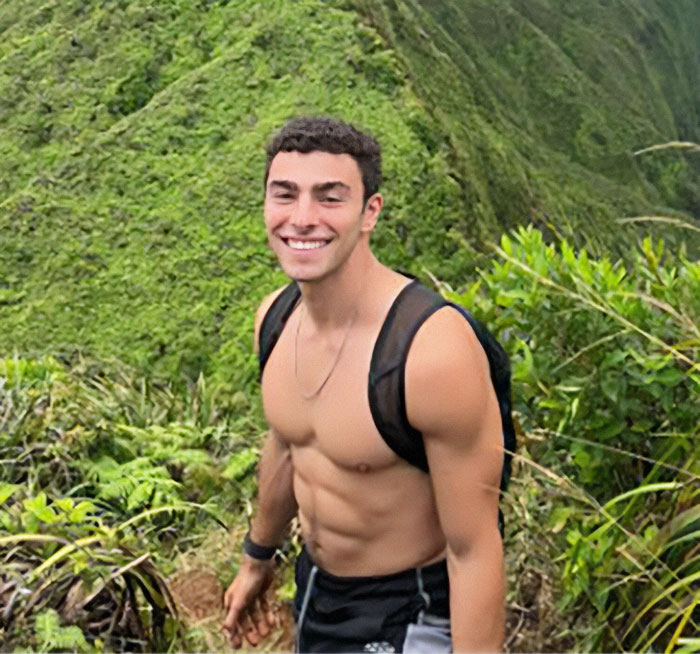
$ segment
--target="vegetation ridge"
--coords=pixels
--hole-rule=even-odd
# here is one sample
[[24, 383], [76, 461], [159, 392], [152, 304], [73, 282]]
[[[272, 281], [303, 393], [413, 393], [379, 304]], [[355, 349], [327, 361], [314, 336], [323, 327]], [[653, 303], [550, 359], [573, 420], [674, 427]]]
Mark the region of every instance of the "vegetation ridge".
[[[14, 0], [0, 4], [0, 528], [0, 641], [2, 647], [46, 651], [206, 651], [226, 649], [218, 629], [221, 587], [232, 580], [255, 489], [254, 472], [264, 425], [252, 345], [253, 312], [263, 296], [285, 280], [266, 244], [261, 216], [264, 143], [285, 120], [296, 114], [333, 114], [366, 128], [384, 144], [385, 206], [372, 243], [382, 262], [422, 277], [485, 322], [508, 350], [513, 368], [513, 400], [520, 431], [511, 490], [504, 498], [508, 579], [508, 651], [663, 651], [684, 654], [700, 649], [699, 465], [700, 181], [700, 4], [692, 0], [580, 0], [356, 0], [195, 0]], [[296, 529], [285, 544], [276, 615], [283, 616], [293, 587], [289, 561], [300, 546]], [[288, 621], [261, 648], [276, 651], [291, 645]]]

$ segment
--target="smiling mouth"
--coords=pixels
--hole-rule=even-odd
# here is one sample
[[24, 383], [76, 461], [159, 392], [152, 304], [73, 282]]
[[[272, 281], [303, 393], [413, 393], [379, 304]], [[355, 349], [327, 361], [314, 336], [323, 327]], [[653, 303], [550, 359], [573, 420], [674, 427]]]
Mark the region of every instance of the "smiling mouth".
[[327, 245], [331, 240], [298, 240], [291, 238], [282, 238], [283, 242], [289, 247], [294, 250], [312, 250], [321, 248]]

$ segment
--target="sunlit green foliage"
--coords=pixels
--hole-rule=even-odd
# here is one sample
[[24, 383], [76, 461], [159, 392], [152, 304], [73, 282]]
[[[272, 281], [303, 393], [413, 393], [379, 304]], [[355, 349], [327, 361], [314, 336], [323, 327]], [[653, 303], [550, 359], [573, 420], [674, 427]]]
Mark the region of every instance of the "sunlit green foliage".
[[[430, 277], [487, 323], [511, 353], [521, 445], [506, 509], [508, 514], [509, 650], [695, 652], [699, 627], [698, 480], [700, 269], [697, 265], [700, 144], [700, 6], [692, 0], [622, 2], [546, 0], [448, 1], [389, 0], [273, 1], [11, 0], [0, 4], [0, 457], [0, 643], [19, 648], [86, 651], [207, 647], [181, 630], [164, 580], [179, 552], [197, 547], [222, 524], [243, 526], [252, 499], [262, 420], [251, 339], [253, 311], [262, 296], [284, 281], [267, 248], [260, 216], [264, 142], [285, 119], [299, 113], [330, 113], [367, 127], [384, 145], [386, 207], [373, 241], [378, 256], [391, 266]], [[227, 584], [236, 567], [229, 556], [216, 571]]]
[[[0, 125], [3, 147], [0, 206], [0, 350], [44, 355], [80, 349], [102, 358], [115, 356], [141, 368], [194, 381], [200, 371], [217, 372], [238, 386], [254, 379], [249, 340], [252, 311], [264, 293], [281, 281], [265, 243], [260, 216], [263, 143], [286, 118], [299, 112], [329, 112], [366, 126], [384, 143], [387, 205], [374, 241], [379, 255], [391, 265], [419, 271], [425, 264], [440, 278], [454, 283], [470, 271], [469, 257], [456, 244], [462, 234], [480, 248], [484, 236], [504, 226], [532, 221], [554, 233], [562, 232], [578, 247], [608, 245], [622, 252], [637, 223], [616, 224], [617, 218], [666, 213], [658, 174], [644, 178], [636, 160], [672, 166], [666, 176], [691, 192], [681, 179], [694, 160], [680, 151], [654, 151], [632, 159], [630, 151], [681, 137], [698, 141], [691, 119], [681, 130], [667, 109], [675, 95], [659, 100], [652, 125], [646, 110], [654, 82], [630, 81], [634, 112], [621, 113], [617, 96], [607, 87], [612, 69], [601, 67], [602, 85], [579, 84], [569, 104], [550, 101], [552, 116], [570, 106], [599, 107], [601, 127], [617, 135], [602, 158], [579, 157], [570, 138], [554, 145], [542, 134], [550, 114], [512, 89], [548, 87], [553, 95], [564, 82], [534, 64], [546, 58], [552, 40], [528, 37], [538, 22], [505, 10], [493, 11], [494, 29], [484, 30], [489, 9], [469, 2], [453, 17], [438, 15], [442, 28], [415, 3], [396, 3], [397, 10], [379, 11], [383, 3], [357, 3], [363, 19], [344, 2], [144, 2], [137, 0], [90, 4], [79, 0], [36, 4], [17, 0], [0, 6]], [[511, 32], [523, 29], [522, 41], [537, 55], [524, 69], [500, 48]], [[443, 32], [452, 25], [472, 26], [464, 43], [450, 40]], [[697, 110], [698, 99], [687, 93], [677, 98], [690, 116]], [[654, 13], [652, 22], [673, 30], [681, 19]], [[569, 35], [589, 16], [560, 18]], [[674, 58], [693, 52], [694, 39], [685, 46], [673, 45]], [[584, 63], [568, 68], [563, 80], [583, 75]], [[601, 169], [599, 162], [619, 158], [614, 172]], [[647, 58], [644, 65], [652, 72], [655, 58]], [[438, 14], [441, 3], [425, 3]]]
[[560, 580], [558, 635], [579, 634], [573, 649], [593, 651], [673, 651], [682, 636], [692, 636], [700, 626], [698, 603], [700, 512], [700, 453], [697, 446], [700, 430], [700, 263], [665, 254], [663, 242], [646, 239], [626, 264], [575, 253], [566, 242], [547, 246], [538, 230], [530, 228], [502, 237], [496, 261], [481, 271], [476, 282], [457, 292], [445, 287], [445, 294], [468, 306], [498, 333], [512, 356], [515, 404], [524, 433], [518, 462], [521, 470], [533, 465], [528, 484], [521, 487], [517, 473], [511, 500], [512, 557], [517, 561], [522, 549], [546, 548], [548, 564]]
[[[200, 371], [216, 371], [237, 385], [250, 383], [256, 372], [249, 353], [253, 309], [281, 278], [271, 273], [275, 266], [266, 246], [261, 217], [263, 144], [285, 119], [298, 112], [331, 112], [366, 126], [385, 144], [386, 209], [377, 247], [394, 266], [416, 255], [441, 271], [455, 244], [442, 237], [461, 210], [459, 191], [449, 177], [445, 151], [427, 151], [420, 138], [426, 112], [413, 100], [392, 52], [371, 28], [362, 26], [355, 14], [312, 2], [245, 2], [196, 6], [170, 1], [147, 7], [140, 2], [111, 3], [91, 12], [75, 0], [36, 14], [28, 13], [6, 30], [0, 67], [15, 98], [2, 119], [10, 151], [6, 158], [7, 197], [0, 204], [0, 289], [0, 347], [8, 352], [85, 351], [104, 357], [115, 355], [144, 369], [195, 381]], [[35, 88], [45, 86], [52, 109], [44, 116], [57, 125], [46, 142], [28, 141], [18, 121], [41, 108]], [[62, 47], [50, 47], [45, 34], [53, 34]], [[105, 71], [102, 81], [92, 79], [95, 69]], [[41, 58], [35, 62], [32, 48], [40, 48]], [[71, 46], [71, 35], [86, 47]], [[26, 90], [16, 79], [26, 75]], [[467, 266], [454, 260], [449, 268]]]
[[[538, 230], [528, 229], [502, 238], [496, 259], [479, 271], [478, 280], [453, 290], [443, 284], [442, 291], [491, 325], [513, 357], [515, 406], [522, 431], [512, 490], [506, 499], [508, 531], [506, 545], [514, 574], [537, 550], [540, 563], [560, 580], [552, 599], [559, 621], [548, 642], [588, 650], [623, 650], [678, 646], [698, 628], [697, 602], [700, 466], [697, 449], [700, 376], [696, 327], [700, 304], [700, 266], [685, 259], [667, 260], [661, 241], [644, 240], [629, 266], [574, 253], [565, 242], [547, 246]], [[193, 518], [198, 515], [226, 521], [253, 493], [252, 477], [260, 424], [258, 412], [240, 392], [236, 397], [207, 390], [203, 377], [189, 395], [80, 362], [67, 369], [54, 360], [5, 359], [2, 363], [4, 463], [0, 486], [2, 542], [16, 544], [45, 534], [75, 542], [85, 538], [97, 547], [106, 537], [168, 556], [179, 534], [201, 533]], [[24, 567], [30, 583], [55, 566], [58, 543], [38, 541], [30, 550], [38, 568]], [[72, 566], [61, 570], [93, 581], [102, 578], [82, 548], [60, 556]], [[515, 577], [513, 594], [523, 593]]]
[[[3, 641], [57, 649], [74, 632], [52, 631], [54, 609], [59, 611], [62, 621], [79, 625], [93, 644], [97, 637], [110, 648], [136, 647], [147, 650], [165, 648], [179, 633], [163, 575], [168, 560], [179, 551], [181, 541], [201, 541], [208, 529], [221, 528], [240, 519], [241, 506], [250, 501], [255, 490], [252, 473], [258, 453], [255, 445], [262, 426], [243, 393], [219, 395], [202, 380], [184, 395], [165, 382], [153, 383], [127, 372], [76, 359], [69, 368], [48, 357], [42, 361], [16, 358], [0, 359], [0, 513], [1, 599], [12, 607], [0, 621]], [[48, 610], [37, 617], [36, 640], [28, 640], [27, 621], [44, 608]]]
[[74, 625], [66, 627], [60, 625], [59, 617], [56, 611], [52, 609], [48, 609], [38, 615], [36, 619], [35, 628], [39, 646], [37, 651], [67, 651], [88, 652], [92, 651], [79, 627]]
[[[494, 262], [492, 273], [481, 275], [478, 284], [489, 289], [489, 300], [483, 307], [486, 322], [501, 332], [504, 343], [516, 353], [518, 364], [514, 370], [515, 391], [521, 403], [523, 426], [548, 430], [548, 455], [540, 460], [545, 464], [561, 463], [560, 455], [567, 452], [571, 466], [564, 468], [600, 499], [628, 488], [631, 480], [641, 481], [650, 469], [650, 461], [683, 461], [695, 450], [695, 430], [700, 421], [700, 405], [695, 401], [700, 391], [700, 371], [696, 365], [700, 317], [700, 267], [681, 256], [675, 259], [664, 256], [663, 242], [646, 239], [628, 269], [622, 261], [613, 264], [606, 258], [592, 260], [584, 251], [577, 255], [565, 241], [557, 247], [545, 245], [539, 230], [519, 231], [517, 245], [504, 235], [498, 250], [503, 262]], [[605, 473], [612, 464], [616, 473], [610, 478]], [[664, 478], [675, 475], [672, 464]], [[592, 449], [585, 441], [596, 441]]]

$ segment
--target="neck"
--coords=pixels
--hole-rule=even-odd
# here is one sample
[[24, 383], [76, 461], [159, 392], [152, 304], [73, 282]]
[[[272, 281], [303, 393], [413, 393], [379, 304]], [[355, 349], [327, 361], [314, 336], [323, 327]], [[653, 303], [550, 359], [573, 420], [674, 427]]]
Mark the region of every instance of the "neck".
[[373, 269], [380, 265], [368, 247], [365, 252], [358, 249], [342, 267], [324, 279], [317, 281], [299, 283], [303, 303], [310, 321], [318, 330], [333, 329], [347, 324], [351, 317], [361, 310], [361, 306], [366, 290], [366, 282], [372, 277]]

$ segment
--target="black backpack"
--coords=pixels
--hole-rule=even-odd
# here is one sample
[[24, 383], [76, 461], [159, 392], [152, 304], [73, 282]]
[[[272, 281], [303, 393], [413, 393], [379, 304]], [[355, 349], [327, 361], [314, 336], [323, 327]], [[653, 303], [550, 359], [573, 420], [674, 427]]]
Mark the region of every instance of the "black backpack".
[[[402, 458], [425, 472], [429, 471], [427, 459], [421, 432], [413, 428], [408, 421], [405, 404], [404, 385], [405, 364], [411, 343], [419, 328], [429, 316], [444, 306], [452, 306], [462, 314], [473, 329], [487, 356], [491, 378], [497, 397], [500, 409], [504, 444], [504, 459], [502, 468], [500, 488], [504, 492], [510, 479], [512, 454], [516, 445], [515, 431], [511, 413], [510, 367], [507, 355], [501, 346], [483, 325], [462, 307], [446, 300], [440, 295], [414, 280], [403, 288], [392, 304], [375, 344], [371, 361], [368, 384], [368, 396], [371, 413], [378, 431], [389, 447]], [[259, 336], [259, 374], [261, 378], [266, 363], [300, 297], [300, 290], [296, 282], [292, 282], [277, 297], [264, 317]], [[503, 518], [499, 509], [499, 525], [503, 534]]]

